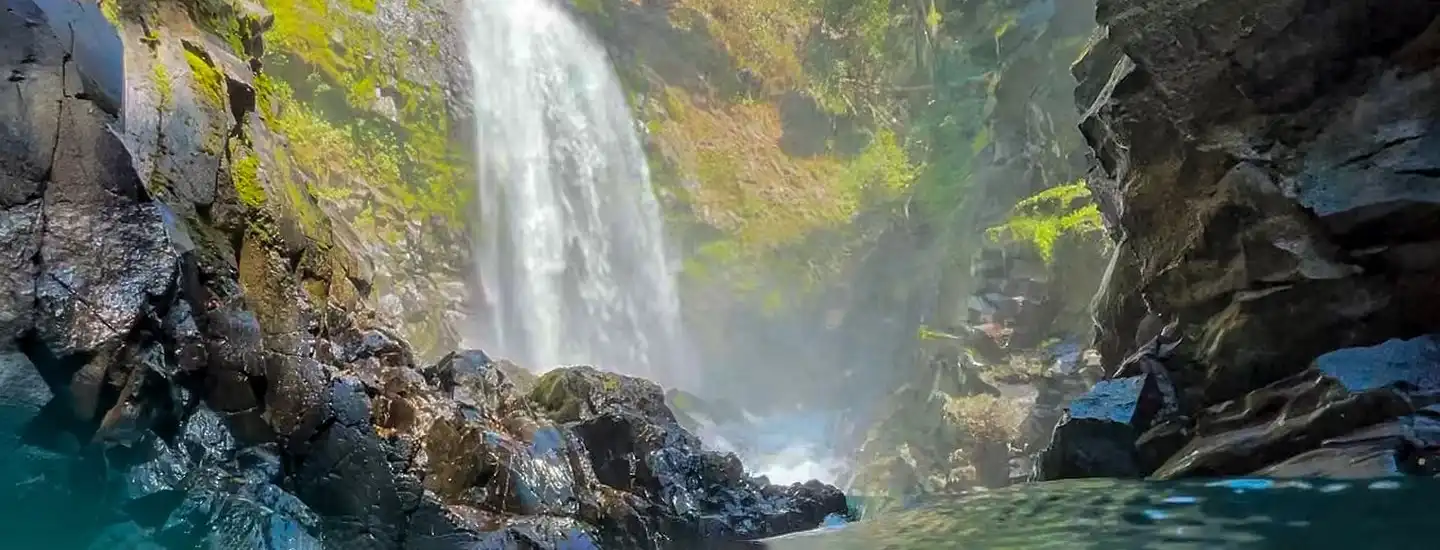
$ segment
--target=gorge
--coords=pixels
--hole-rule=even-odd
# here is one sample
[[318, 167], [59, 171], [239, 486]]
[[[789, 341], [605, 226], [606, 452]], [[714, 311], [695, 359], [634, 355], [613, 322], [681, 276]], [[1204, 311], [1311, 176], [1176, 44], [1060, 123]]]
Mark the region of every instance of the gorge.
[[[570, 0], [5, 0], [0, 19], [0, 297], [0, 538], [10, 548], [563, 549], [1077, 547], [1336, 547], [1423, 546], [1440, 447], [1436, 178], [1440, 176], [1440, 6], [1428, 0]], [[841, 467], [779, 485], [782, 453]]]

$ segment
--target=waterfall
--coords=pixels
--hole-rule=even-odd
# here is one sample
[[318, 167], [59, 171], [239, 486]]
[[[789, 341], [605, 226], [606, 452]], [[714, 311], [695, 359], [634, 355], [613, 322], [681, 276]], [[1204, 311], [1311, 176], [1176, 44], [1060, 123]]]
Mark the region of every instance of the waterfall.
[[647, 163], [623, 91], [601, 45], [552, 0], [469, 0], [470, 38], [480, 171], [477, 184], [480, 225], [475, 252], [477, 285], [485, 313], [477, 318], [481, 345], [535, 368], [584, 363], [677, 386], [694, 382], [682, 352], [675, 274], [665, 256], [660, 208], [651, 188]]

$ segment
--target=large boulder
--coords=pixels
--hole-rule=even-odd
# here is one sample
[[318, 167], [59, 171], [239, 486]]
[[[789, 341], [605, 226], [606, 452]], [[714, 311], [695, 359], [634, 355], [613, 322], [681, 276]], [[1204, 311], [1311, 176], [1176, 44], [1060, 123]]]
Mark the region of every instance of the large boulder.
[[665, 394], [659, 386], [641, 379], [603, 372], [586, 366], [554, 370], [541, 377], [531, 395], [537, 405], [572, 432], [583, 445], [596, 480], [609, 488], [642, 497], [642, 503], [660, 514], [647, 520], [678, 548], [707, 539], [747, 539], [800, 530], [821, 524], [828, 515], [849, 515], [845, 496], [836, 488], [816, 482], [780, 487], [746, 474], [739, 460], [732, 454], [704, 451], [698, 438], [682, 427], [666, 404]]
[[1049, 445], [1040, 458], [1037, 477], [1041, 480], [1094, 477], [1137, 477], [1145, 475], [1154, 466], [1149, 464], [1139, 443], [1142, 434], [1172, 418], [1176, 412], [1176, 405], [1168, 393], [1173, 391], [1170, 380], [1161, 373], [1151, 372], [1129, 377], [1107, 380], [1098, 383], [1085, 394], [1072, 400], [1060, 422], [1055, 428]]

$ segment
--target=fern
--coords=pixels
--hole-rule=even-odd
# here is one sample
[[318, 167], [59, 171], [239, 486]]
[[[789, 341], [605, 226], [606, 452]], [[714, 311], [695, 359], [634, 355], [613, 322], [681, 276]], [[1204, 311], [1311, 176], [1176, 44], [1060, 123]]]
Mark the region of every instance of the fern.
[[[1017, 203], [1010, 219], [1003, 224], [987, 229], [987, 235], [993, 240], [1007, 239], [1031, 243], [1047, 263], [1052, 261], [1055, 247], [1061, 238], [1068, 235], [1089, 235], [1097, 233], [1104, 228], [1097, 204], [1088, 201], [1090, 194], [1084, 180], [1073, 183], [1044, 190]], [[1086, 201], [1076, 208], [1075, 203], [1082, 200]]]

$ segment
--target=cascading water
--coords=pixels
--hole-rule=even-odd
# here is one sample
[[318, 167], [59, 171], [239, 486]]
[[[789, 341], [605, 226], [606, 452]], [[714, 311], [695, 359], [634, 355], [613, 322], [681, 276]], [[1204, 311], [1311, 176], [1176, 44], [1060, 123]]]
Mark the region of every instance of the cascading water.
[[678, 386], [695, 382], [682, 355], [675, 274], [666, 262], [659, 206], [650, 187], [648, 167], [625, 97], [603, 49], [586, 31], [550, 0], [470, 0], [470, 54], [475, 83], [474, 95], [481, 172], [478, 183], [481, 227], [476, 253], [479, 283], [486, 312], [479, 334], [485, 344], [528, 365], [543, 368], [564, 364], [589, 364]]

